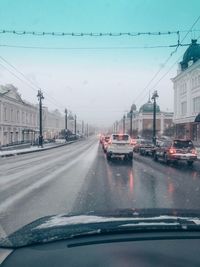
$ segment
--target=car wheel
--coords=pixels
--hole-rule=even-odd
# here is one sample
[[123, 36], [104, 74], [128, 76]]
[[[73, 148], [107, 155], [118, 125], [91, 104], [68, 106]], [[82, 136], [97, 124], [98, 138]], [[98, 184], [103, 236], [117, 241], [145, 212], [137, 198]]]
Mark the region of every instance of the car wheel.
[[193, 165], [193, 161], [187, 161], [188, 166], [192, 166]]
[[166, 164], [170, 164], [168, 163], [170, 162], [166, 153], [164, 155], [164, 161]]
[[107, 160], [110, 161], [111, 159], [111, 155], [107, 153], [106, 156]]
[[154, 161], [158, 161], [158, 157], [155, 152], [153, 156]]

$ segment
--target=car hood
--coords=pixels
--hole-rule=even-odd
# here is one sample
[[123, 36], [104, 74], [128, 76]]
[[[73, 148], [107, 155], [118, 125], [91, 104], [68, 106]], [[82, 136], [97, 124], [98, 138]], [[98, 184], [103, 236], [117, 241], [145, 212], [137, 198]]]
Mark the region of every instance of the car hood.
[[194, 210], [151, 209], [125, 209], [121, 210], [116, 210], [112, 212], [91, 212], [83, 214], [62, 214], [43, 217], [28, 224], [6, 237], [0, 239], [0, 247], [9, 248], [16, 248], [36, 244], [40, 244], [44, 243], [90, 235], [94, 235], [116, 233], [122, 233], [126, 231], [136, 232], [141, 231], [180, 230], [200, 230], [200, 211]]

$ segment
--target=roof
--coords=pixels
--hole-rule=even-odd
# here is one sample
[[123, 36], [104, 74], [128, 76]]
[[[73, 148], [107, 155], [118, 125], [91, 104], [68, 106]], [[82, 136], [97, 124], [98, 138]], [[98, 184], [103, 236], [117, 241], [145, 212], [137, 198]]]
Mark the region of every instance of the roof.
[[197, 42], [197, 40], [193, 39], [191, 42], [190, 46], [188, 47], [183, 56], [183, 60], [180, 62], [181, 68], [181, 70], [184, 70], [188, 68], [188, 64], [190, 61], [194, 61], [192, 62], [194, 63], [198, 60], [200, 59], [200, 46]]
[[[149, 99], [149, 101], [141, 106], [139, 110], [140, 113], [153, 113], [154, 108], [153, 104]], [[160, 108], [156, 103], [156, 112], [158, 113], [160, 112]]]

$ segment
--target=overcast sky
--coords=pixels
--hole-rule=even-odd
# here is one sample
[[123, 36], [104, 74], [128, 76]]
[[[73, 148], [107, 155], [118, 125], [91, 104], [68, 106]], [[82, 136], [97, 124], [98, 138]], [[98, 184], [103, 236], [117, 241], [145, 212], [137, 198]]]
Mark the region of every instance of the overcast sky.
[[[62, 37], [50, 36], [44, 36], [0, 34], [0, 56], [12, 64], [35, 84], [42, 88], [45, 97], [44, 104], [51, 109], [58, 108], [62, 113], [67, 108], [77, 115], [79, 119], [97, 125], [109, 125], [118, 120], [130, 109], [131, 104], [135, 103], [138, 108], [148, 100], [149, 90], [157, 89], [159, 96], [158, 102], [162, 110], [173, 111], [173, 86], [170, 79], [176, 75], [177, 69], [177, 63], [158, 84], [154, 86], [176, 61], [180, 61], [186, 47], [179, 48], [170, 59], [150, 85], [146, 87], [155, 74], [162, 66], [174, 48], [137, 49], [133, 47], [172, 45], [177, 43], [177, 35], [145, 36], [141, 35], [136, 37], [127, 36], [115, 37], [84, 37], [66, 36]], [[180, 29], [182, 39], [200, 14], [200, 1], [188, 0], [169, 1], [156, 0], [89, 0], [65, 0], [32, 0], [0, 0], [0, 30], [14, 30], [60, 32], [150, 32], [176, 31]], [[26, 82], [19, 81], [13, 74], [17, 75], [24, 81], [24, 78], [17, 73], [0, 58], [0, 84], [11, 83], [16, 86], [24, 99], [36, 103], [37, 99], [37, 90], [30, 87]], [[183, 43], [190, 43], [192, 38], [198, 38], [200, 34], [200, 20], [194, 27], [194, 32], [188, 34]], [[6, 47], [3, 45], [22, 46], [32, 46], [65, 48], [69, 49], [35, 49]], [[128, 49], [117, 49], [120, 47], [128, 47]], [[5, 67], [12, 70], [12, 75]]]

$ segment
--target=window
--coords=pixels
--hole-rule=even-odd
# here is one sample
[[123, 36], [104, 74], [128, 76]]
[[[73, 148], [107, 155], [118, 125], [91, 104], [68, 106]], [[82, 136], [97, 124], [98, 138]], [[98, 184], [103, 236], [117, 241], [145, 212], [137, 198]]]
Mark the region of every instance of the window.
[[14, 119], [13, 116], [13, 109], [11, 109], [11, 121], [12, 123]]
[[4, 107], [4, 121], [7, 121], [7, 109], [8, 108]]
[[196, 113], [200, 112], [200, 95], [199, 97], [193, 98], [193, 112]]
[[17, 122], [19, 122], [19, 109], [17, 112]]
[[22, 112], [22, 123], [25, 123], [25, 114], [26, 113]]
[[186, 115], [187, 111], [187, 102], [185, 101], [186, 102], [182, 102], [181, 105], [181, 115]]

